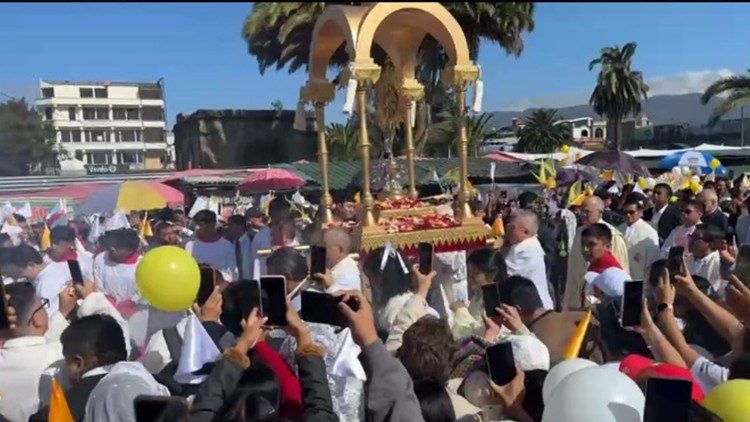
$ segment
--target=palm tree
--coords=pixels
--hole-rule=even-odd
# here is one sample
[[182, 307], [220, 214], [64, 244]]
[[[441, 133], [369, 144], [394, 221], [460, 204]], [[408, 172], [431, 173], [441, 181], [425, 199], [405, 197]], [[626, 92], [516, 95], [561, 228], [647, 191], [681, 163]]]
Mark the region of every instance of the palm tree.
[[[243, 26], [242, 35], [248, 45], [248, 52], [257, 59], [261, 74], [273, 66], [277, 71], [286, 67], [290, 73], [307, 67], [314, 24], [327, 4], [361, 4], [353, 3], [296, 2], [292, 3], [255, 3]], [[530, 2], [488, 3], [450, 2], [443, 4], [456, 19], [465, 32], [472, 60], [477, 60], [481, 40], [499, 44], [507, 53], [518, 57], [523, 50], [524, 45], [522, 36], [524, 32], [531, 32], [534, 28], [533, 12], [535, 6]], [[440, 111], [440, 103], [447, 95], [439, 80], [440, 70], [446, 66], [447, 58], [440, 44], [432, 36], [427, 36], [420, 47], [419, 56], [420, 65], [416, 71], [416, 77], [425, 87], [425, 96], [417, 105], [416, 125], [414, 129], [415, 146], [418, 152], [423, 150], [436, 113]], [[341, 67], [348, 59], [343, 44], [334, 54], [330, 62], [333, 67]]]
[[[460, 121], [458, 116], [455, 114], [432, 126], [430, 138], [427, 143], [425, 152], [427, 156], [449, 156], [456, 151], [459, 137], [459, 125]], [[496, 136], [498, 132], [491, 124], [492, 115], [485, 113], [475, 116], [466, 116], [466, 127], [468, 142], [468, 147], [469, 155], [476, 156], [481, 145], [487, 140]]]
[[338, 123], [332, 123], [325, 127], [325, 132], [326, 138], [329, 143], [329, 156], [331, 160], [350, 160], [359, 158], [358, 149], [358, 128], [356, 118], [350, 118], [344, 124]]
[[523, 128], [518, 132], [519, 141], [515, 149], [520, 152], [535, 153], [550, 153], [565, 144], [571, 142], [572, 138], [572, 128], [568, 122], [563, 122], [558, 115], [558, 111], [554, 109], [546, 109], [542, 108], [534, 111], [531, 115], [524, 119], [525, 120]]
[[712, 115], [709, 121], [709, 125], [712, 126], [719, 121], [721, 117], [734, 108], [741, 107], [750, 102], [750, 74], [745, 76], [736, 75], [721, 79], [710, 85], [705, 91], [701, 98], [701, 103], [705, 106], [713, 97], [728, 91], [728, 97], [721, 102], [718, 106], [714, 108]]
[[632, 59], [638, 45], [634, 42], [626, 43], [621, 49], [617, 46], [605, 47], [600, 50], [600, 57], [591, 61], [589, 65], [589, 72], [597, 65], [601, 66], [597, 81], [597, 85], [592, 93], [589, 101], [598, 115], [607, 117], [614, 127], [613, 147], [619, 151], [622, 140], [622, 120], [629, 115], [635, 116], [641, 112], [641, 102], [646, 99], [649, 88], [645, 83], [641, 72], [631, 69]]

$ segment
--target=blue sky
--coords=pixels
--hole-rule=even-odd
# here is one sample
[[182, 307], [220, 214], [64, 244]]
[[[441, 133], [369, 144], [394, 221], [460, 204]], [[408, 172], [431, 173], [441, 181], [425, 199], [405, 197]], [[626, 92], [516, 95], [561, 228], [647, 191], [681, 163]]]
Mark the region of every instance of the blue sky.
[[[271, 70], [261, 77], [254, 59], [248, 55], [240, 31], [244, 18], [251, 9], [251, 3], [125, 4], [5, 4], [0, 4], [0, 91], [13, 96], [36, 97], [39, 79], [154, 81], [163, 76], [167, 85], [167, 112], [171, 123], [178, 112], [189, 113], [201, 108], [269, 108], [272, 101], [279, 98], [287, 108], [294, 108], [299, 87], [307, 76], [301, 71], [292, 75]], [[697, 92], [720, 76], [743, 72], [750, 67], [750, 24], [750, 3], [670, 3], [662, 4], [610, 3], [606, 4], [540, 3], [535, 10], [536, 29], [525, 37], [526, 47], [520, 59], [509, 57], [495, 45], [483, 45], [479, 57], [485, 80], [485, 110], [515, 110], [535, 106], [559, 106], [579, 104], [586, 101], [595, 79], [595, 72], [588, 72], [587, 65], [602, 46], [636, 41], [638, 45], [634, 67], [642, 71], [652, 87], [652, 95]], [[329, 119], [341, 120], [342, 92], [328, 110]]]

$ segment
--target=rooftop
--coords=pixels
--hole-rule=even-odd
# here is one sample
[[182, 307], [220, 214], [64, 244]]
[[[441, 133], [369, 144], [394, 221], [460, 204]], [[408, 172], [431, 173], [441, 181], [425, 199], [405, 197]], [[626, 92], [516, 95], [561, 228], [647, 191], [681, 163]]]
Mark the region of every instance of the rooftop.
[[123, 86], [146, 87], [160, 87], [158, 82], [128, 82], [106, 81], [72, 81], [64, 80], [66, 81], [54, 80], [44, 80], [44, 79], [40, 82], [52, 85], [72, 85], [76, 86], [80, 85], [87, 86], [89, 85], [94, 86]]

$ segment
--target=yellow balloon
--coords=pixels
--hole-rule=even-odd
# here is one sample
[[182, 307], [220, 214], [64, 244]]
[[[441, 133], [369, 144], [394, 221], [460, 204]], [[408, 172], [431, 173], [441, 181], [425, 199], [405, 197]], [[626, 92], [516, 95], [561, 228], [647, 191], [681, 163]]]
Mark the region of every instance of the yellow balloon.
[[711, 411], [721, 418], [725, 422], [742, 422], [747, 421], [750, 416], [750, 389], [750, 380], [744, 379], [735, 379], [723, 383], [714, 388], [706, 395], [702, 404], [705, 408]]
[[152, 306], [163, 311], [174, 312], [189, 309], [196, 299], [200, 283], [200, 271], [197, 263], [191, 254], [184, 249], [174, 246], [162, 246], [151, 250], [143, 256], [136, 269], [136, 283], [141, 294]]
[[712, 170], [713, 170], [717, 169], [721, 164], [719, 160], [716, 158], [714, 158], [710, 161], [709, 166]]
[[564, 145], [560, 148], [560, 152], [564, 153], [566, 154], [570, 152], [570, 146], [568, 145]]
[[641, 177], [638, 180], [638, 186], [642, 189], [646, 189], [647, 187], [647, 181], [645, 178]]
[[693, 194], [696, 195], [702, 191], [702, 186], [699, 182], [693, 181], [691, 181], [689, 187]]

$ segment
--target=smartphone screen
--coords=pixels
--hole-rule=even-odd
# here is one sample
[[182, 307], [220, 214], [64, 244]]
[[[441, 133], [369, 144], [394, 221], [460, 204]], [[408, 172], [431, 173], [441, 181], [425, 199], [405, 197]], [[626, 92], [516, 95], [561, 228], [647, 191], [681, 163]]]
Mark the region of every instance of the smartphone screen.
[[497, 285], [493, 283], [481, 286], [482, 292], [484, 305], [487, 316], [491, 318], [499, 316], [499, 315], [495, 308], [500, 307], [499, 291]]
[[84, 282], [82, 273], [79, 262], [76, 260], [68, 260], [67, 262], [68, 266], [71, 276], [73, 282], [77, 284], [83, 284]]
[[621, 325], [624, 327], [640, 326], [640, 320], [643, 302], [643, 280], [637, 280], [635, 281], [629, 281], [624, 283], [624, 292], [622, 297], [621, 312]]
[[433, 257], [434, 253], [434, 246], [430, 243], [425, 243], [423, 242], [418, 244], [419, 260], [419, 272], [425, 275], [429, 274], [432, 270]]
[[200, 305], [206, 302], [213, 291], [216, 282], [215, 277], [215, 270], [209, 266], [203, 265], [199, 265], [200, 275], [200, 280], [199, 289], [197, 295], [196, 300]]
[[261, 313], [268, 318], [267, 324], [273, 326], [284, 326], [288, 325], [286, 318], [286, 279], [282, 276], [263, 276], [260, 278], [261, 298]]
[[489, 375], [491, 380], [496, 384], [501, 386], [509, 383], [516, 375], [516, 367], [511, 343], [506, 341], [489, 347], [485, 349]]
[[684, 422], [688, 422], [692, 388], [691, 382], [687, 380], [653, 377], [648, 379], [646, 386], [646, 393], [644, 413], [644, 422], [660, 422], [665, 421]]
[[4, 286], [2, 280], [0, 280], [0, 330], [7, 330], [11, 327], [8, 319], [7, 310], [8, 305], [6, 301]]
[[317, 273], [324, 274], [326, 270], [326, 248], [322, 246], [310, 246], [310, 275], [319, 274]]
[[134, 400], [134, 404], [135, 418], [136, 422], [162, 422], [182, 420], [188, 420], [189, 414], [187, 401], [184, 398], [175, 396], [157, 396], [139, 395]]
[[[335, 297], [329, 294], [306, 291], [301, 292], [301, 310], [300, 315], [303, 320], [310, 322], [320, 323], [335, 326], [343, 327], [347, 325], [346, 320], [338, 307], [338, 305], [343, 297]], [[355, 311], [359, 310], [359, 303], [353, 298], [345, 303]]]
[[676, 246], [671, 248], [670, 248], [667, 261], [667, 268], [671, 276], [681, 273], [682, 269], [682, 261], [684, 253], [684, 247], [680, 246]]

